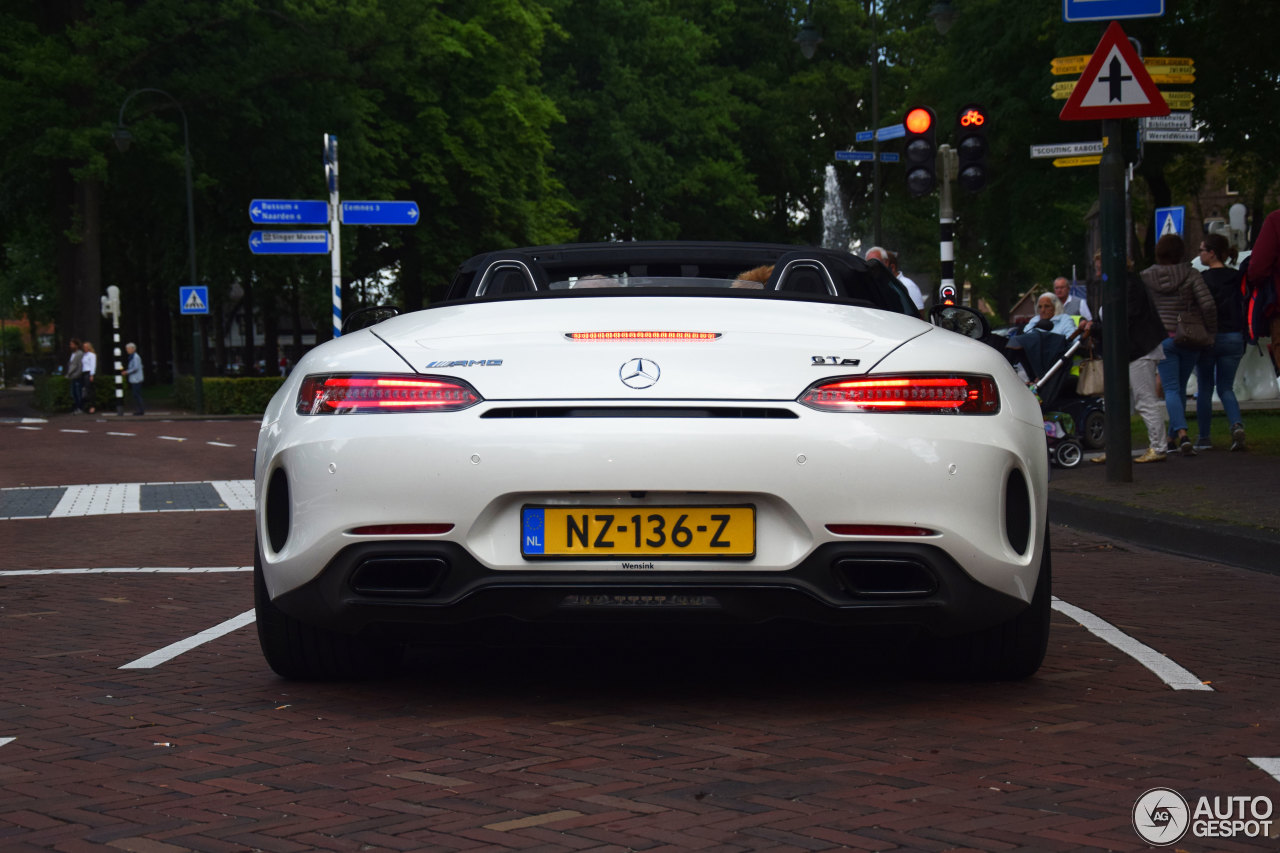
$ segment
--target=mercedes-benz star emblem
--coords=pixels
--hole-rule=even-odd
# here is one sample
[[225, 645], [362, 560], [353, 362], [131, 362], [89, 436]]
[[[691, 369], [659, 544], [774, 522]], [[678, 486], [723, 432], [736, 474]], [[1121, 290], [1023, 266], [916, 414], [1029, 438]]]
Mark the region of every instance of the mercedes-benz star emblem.
[[642, 358], [635, 358], [627, 360], [621, 367], [619, 375], [622, 382], [627, 386], [634, 389], [644, 389], [653, 386], [659, 379], [661, 371], [656, 362]]

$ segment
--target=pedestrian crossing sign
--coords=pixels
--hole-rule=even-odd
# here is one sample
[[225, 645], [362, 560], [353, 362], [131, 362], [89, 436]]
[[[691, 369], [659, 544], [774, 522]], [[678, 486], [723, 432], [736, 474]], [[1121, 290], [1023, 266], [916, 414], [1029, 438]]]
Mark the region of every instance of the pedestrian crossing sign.
[[208, 286], [186, 286], [180, 288], [180, 315], [209, 315]]
[[1157, 208], [1155, 213], [1156, 240], [1168, 234], [1183, 236], [1185, 220], [1185, 207], [1181, 206]]

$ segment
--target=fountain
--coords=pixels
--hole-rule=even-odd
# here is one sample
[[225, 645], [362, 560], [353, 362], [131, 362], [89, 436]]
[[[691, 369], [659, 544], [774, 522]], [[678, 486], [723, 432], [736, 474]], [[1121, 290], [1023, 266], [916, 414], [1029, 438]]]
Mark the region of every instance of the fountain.
[[834, 164], [827, 164], [825, 169], [824, 198], [822, 216], [823, 229], [822, 246], [828, 248], [848, 250], [850, 239], [850, 229], [844, 206], [844, 202], [838, 181]]

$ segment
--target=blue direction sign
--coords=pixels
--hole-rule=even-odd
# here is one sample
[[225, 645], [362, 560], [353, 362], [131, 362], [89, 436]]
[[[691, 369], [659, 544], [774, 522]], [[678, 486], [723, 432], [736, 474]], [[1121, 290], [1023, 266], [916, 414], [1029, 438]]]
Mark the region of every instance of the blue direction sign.
[[416, 225], [419, 220], [419, 209], [415, 201], [347, 201], [341, 203], [341, 223], [348, 225]]
[[881, 162], [900, 162], [900, 156], [898, 153], [888, 152], [880, 152], [880, 158]]
[[179, 290], [180, 315], [206, 315], [210, 313], [209, 307], [208, 290], [207, 286], [181, 286]]
[[1063, 20], [1067, 22], [1102, 21], [1117, 19], [1162, 16], [1164, 12], [1164, 0], [1063, 0]]
[[859, 143], [871, 141], [874, 137], [874, 131], [867, 130], [869, 131], [860, 131], [855, 133], [855, 141]]
[[328, 224], [330, 219], [328, 202], [320, 200], [290, 200], [256, 199], [251, 202], [249, 209], [251, 220], [254, 224]]
[[328, 231], [304, 230], [295, 231], [252, 231], [249, 240], [250, 249], [255, 254], [327, 254], [330, 250]]
[[872, 152], [868, 151], [859, 151], [839, 150], [835, 152], [835, 159], [838, 161], [854, 161], [873, 160], [874, 156]]
[[904, 137], [906, 134], [905, 125], [901, 123], [899, 123], [877, 129], [876, 138], [880, 140], [889, 140]]

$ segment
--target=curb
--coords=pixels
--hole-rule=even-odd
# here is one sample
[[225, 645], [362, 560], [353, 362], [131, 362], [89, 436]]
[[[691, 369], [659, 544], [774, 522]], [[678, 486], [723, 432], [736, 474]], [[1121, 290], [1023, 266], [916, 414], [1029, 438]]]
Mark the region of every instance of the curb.
[[1077, 528], [1151, 549], [1270, 574], [1280, 574], [1280, 533], [1223, 522], [1208, 521], [1149, 509], [1142, 509], [1115, 502], [1094, 500], [1064, 493], [1051, 493], [1049, 499], [1049, 523]]

